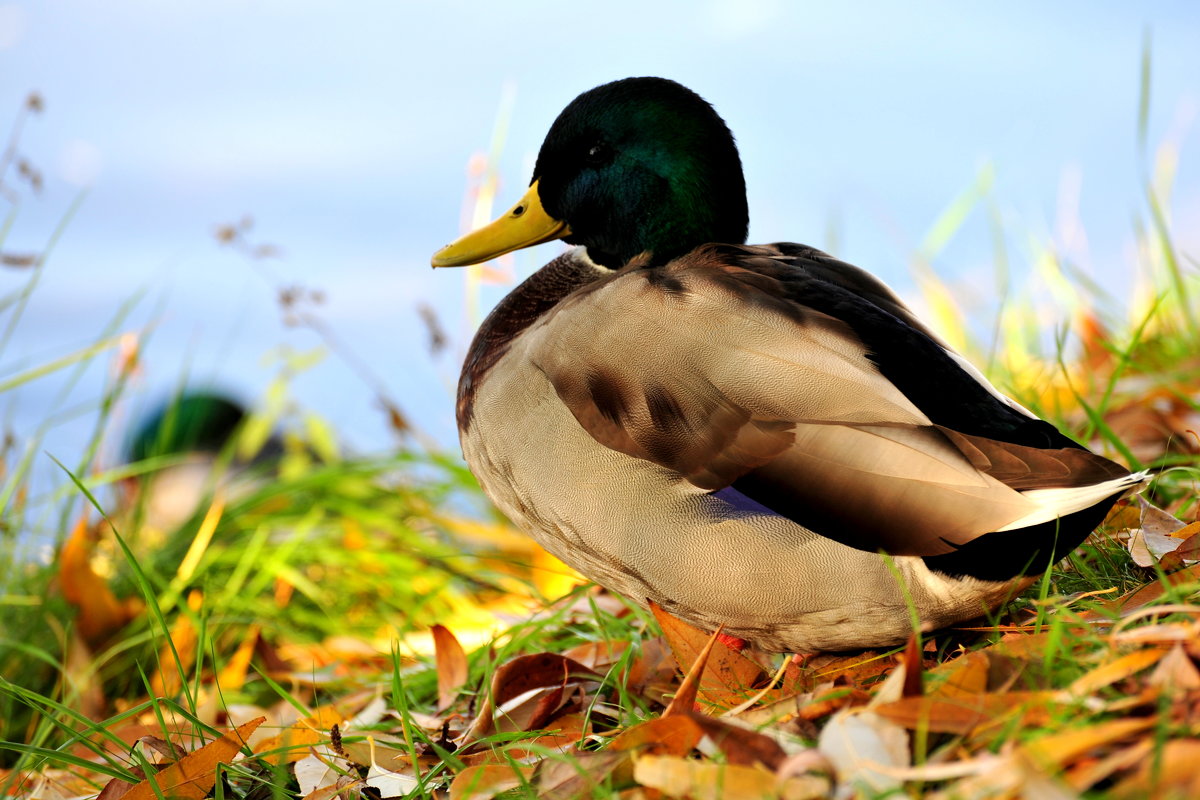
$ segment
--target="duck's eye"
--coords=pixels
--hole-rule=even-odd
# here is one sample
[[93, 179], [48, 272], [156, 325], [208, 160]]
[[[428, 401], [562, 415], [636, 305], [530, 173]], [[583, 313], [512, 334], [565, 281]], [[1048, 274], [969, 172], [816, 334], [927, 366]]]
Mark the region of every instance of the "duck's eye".
[[611, 154], [611, 149], [605, 142], [600, 142], [591, 146], [587, 153], [586, 159], [589, 165], [598, 165], [606, 163], [610, 160]]

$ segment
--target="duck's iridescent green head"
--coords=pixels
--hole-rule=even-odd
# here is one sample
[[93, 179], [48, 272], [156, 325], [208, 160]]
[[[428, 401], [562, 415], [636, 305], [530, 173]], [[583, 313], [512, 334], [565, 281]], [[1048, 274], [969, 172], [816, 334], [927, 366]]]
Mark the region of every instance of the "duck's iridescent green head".
[[657, 78], [632, 78], [600, 86], [579, 96], [559, 115], [543, 143], [534, 172], [544, 208], [550, 216], [565, 221], [572, 230], [566, 241], [585, 245], [593, 261], [617, 268], [646, 249], [660, 262], [709, 241], [744, 243], [748, 224], [744, 182], [740, 160], [732, 136], [722, 119], [703, 98], [673, 81]]
[[676, 82], [659, 78], [630, 78], [594, 88], [573, 100], [554, 122], [540, 150], [529, 192], [505, 216], [439, 251], [434, 258], [435, 267], [468, 264], [554, 238], [586, 246], [591, 260], [615, 269], [648, 250], [657, 264], [708, 242], [745, 242], [748, 220], [745, 188], [740, 159], [732, 135], [723, 121], [705, 100]]

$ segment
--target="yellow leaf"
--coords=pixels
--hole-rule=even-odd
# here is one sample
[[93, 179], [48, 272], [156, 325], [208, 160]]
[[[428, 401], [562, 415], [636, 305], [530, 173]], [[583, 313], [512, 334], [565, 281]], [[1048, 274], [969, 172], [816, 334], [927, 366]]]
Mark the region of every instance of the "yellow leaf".
[[308, 748], [327, 739], [332, 726], [343, 722], [346, 715], [333, 706], [323, 706], [314, 710], [311, 716], [297, 721], [278, 735], [257, 743], [254, 749], [255, 753], [264, 754], [268, 761], [276, 764], [291, 763], [301, 760], [309, 754]]
[[1156, 649], [1147, 649], [1132, 652], [1113, 661], [1096, 668], [1074, 681], [1067, 690], [1066, 694], [1078, 697], [1089, 695], [1098, 690], [1125, 679], [1156, 663], [1165, 655], [1165, 651]]
[[214, 534], [223, 512], [225, 501], [223, 493], [218, 490], [188, 550], [177, 571], [175, 582], [181, 586], [186, 584], [190, 579], [208, 547]]
[[643, 786], [659, 790], [669, 797], [696, 800], [760, 800], [777, 796], [777, 781], [772, 773], [753, 767], [688, 760], [670, 756], [645, 755], [634, 760], [634, 779]]
[[965, 654], [959, 658], [941, 665], [930, 672], [934, 677], [944, 673], [946, 677], [933, 694], [938, 697], [949, 698], [981, 694], [985, 693], [987, 689], [990, 660], [985, 652], [976, 651]]
[[248, 629], [245, 636], [233, 655], [221, 668], [217, 678], [217, 685], [224, 690], [240, 689], [244, 684], [247, 671], [260, 635], [260, 628], [258, 624], [251, 624]]
[[1023, 745], [1022, 749], [1037, 763], [1046, 769], [1059, 770], [1093, 749], [1122, 740], [1153, 727], [1158, 723], [1154, 718], [1133, 718], [1094, 723], [1041, 738]]

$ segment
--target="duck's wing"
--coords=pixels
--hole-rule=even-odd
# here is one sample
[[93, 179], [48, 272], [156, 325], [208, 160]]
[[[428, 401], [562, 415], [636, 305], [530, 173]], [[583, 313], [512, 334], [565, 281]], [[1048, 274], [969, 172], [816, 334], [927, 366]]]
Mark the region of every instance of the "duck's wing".
[[1051, 426], [1017, 409], [933, 339], [886, 287], [851, 267], [779, 246], [753, 247], [709, 245], [659, 268], [629, 268], [565, 300], [527, 335], [527, 352], [581, 425], [602, 445], [673, 470], [695, 486], [755, 509], [765, 508], [829, 537], [863, 549], [927, 556], [947, 554], [989, 532], [1025, 528], [1082, 510], [1123, 491], [1126, 470], [1077, 446]]

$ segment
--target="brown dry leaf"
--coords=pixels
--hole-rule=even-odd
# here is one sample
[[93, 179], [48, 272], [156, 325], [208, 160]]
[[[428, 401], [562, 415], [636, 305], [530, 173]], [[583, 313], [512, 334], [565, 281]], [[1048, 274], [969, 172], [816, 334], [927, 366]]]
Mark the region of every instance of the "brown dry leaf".
[[696, 724], [723, 753], [727, 763], [744, 766], [761, 766], [773, 772], [779, 769], [788, 756], [775, 740], [755, 731], [721, 719], [693, 713], [690, 716]]
[[[404, 741], [396, 739], [386, 739], [372, 735], [360, 741], [342, 742], [342, 750], [348, 759], [359, 766], [370, 767], [373, 762], [396, 768], [412, 767], [411, 752]], [[440, 758], [434, 755], [418, 757], [417, 766], [423, 770], [435, 767], [440, 763]]]
[[1181, 644], [1176, 644], [1159, 663], [1155, 670], [1147, 679], [1147, 684], [1169, 691], [1191, 690], [1200, 688], [1200, 674], [1192, 660], [1186, 653]]
[[433, 637], [437, 670], [438, 694], [437, 711], [442, 712], [452, 705], [460, 688], [467, 682], [469, 671], [466, 654], [458, 640], [449, 629], [441, 625], [432, 625], [431, 632]]
[[[96, 798], [96, 800], [121, 800], [135, 784], [127, 782], [119, 778], [114, 777], [106, 784]], [[139, 776], [144, 774], [139, 768], [134, 774]], [[31, 792], [29, 796], [34, 797], [39, 796]]]
[[[646, 755], [636, 759], [634, 763], [634, 779], [642, 786], [658, 790], [668, 797], [696, 800], [757, 800], [782, 796], [799, 800], [803, 795], [787, 791], [772, 773], [753, 767], [688, 760], [674, 757]], [[809, 794], [809, 798], [823, 795]]]
[[1045, 651], [1051, 637], [1047, 630], [1040, 633], [1006, 633], [994, 644], [984, 649], [980, 652], [994, 652], [1017, 660], [1033, 660], [1040, 659]]
[[1121, 800], [1145, 800], [1149, 798], [1194, 798], [1200, 796], [1200, 770], [1196, 769], [1200, 761], [1200, 739], [1179, 739], [1165, 742], [1157, 753], [1153, 753], [1141, 762], [1133, 774], [1121, 781], [1109, 791], [1109, 796]]
[[586, 795], [606, 781], [613, 772], [627, 757], [625, 753], [605, 751], [601, 752], [573, 754], [570, 758], [542, 760], [536, 769], [536, 784], [539, 798], [543, 800], [570, 800]]
[[[756, 689], [764, 685], [768, 676], [760, 665], [718, 641], [713, 648], [705, 668], [699, 679], [700, 696], [709, 703], [723, 707], [736, 706], [754, 694]], [[652, 603], [651, 608], [664, 633], [680, 671], [686, 673], [709, 642], [711, 635], [676, 618]]]
[[612, 739], [607, 749], [613, 751], [635, 751], [646, 754], [658, 755], [685, 756], [698, 744], [705, 733], [691, 714], [675, 714], [650, 719], [626, 729]]
[[1135, 612], [1149, 605], [1163, 596], [1168, 588], [1188, 583], [1200, 583], [1200, 563], [1169, 573], [1163, 579], [1157, 579], [1110, 602], [1103, 605], [1101, 610], [1088, 612], [1081, 616], [1085, 620], [1106, 618], [1106, 614], [1124, 616]]
[[873, 709], [878, 715], [902, 727], [963, 735], [971, 732], [982, 726], [991, 726], [1006, 723], [1013, 715], [1019, 715], [1026, 725], [1039, 724], [1048, 717], [1044, 705], [1054, 697], [1052, 692], [1009, 692], [941, 698], [936, 696], [916, 698], [906, 698], [878, 705]]
[[676, 666], [663, 636], [642, 641], [638, 655], [633, 661], [623, 679], [627, 690], [644, 695], [650, 700], [665, 706], [669, 703], [669, 696], [674, 690]]
[[124, 800], [156, 800], [160, 795], [188, 800], [203, 800], [215, 784], [217, 766], [232, 760], [245, 744], [246, 739], [267, 718], [259, 717], [238, 727], [167, 767], [156, 775], [144, 780], [124, 794]]
[[700, 683], [705, 671], [706, 666], [714, 647], [718, 645], [720, 628], [712, 634], [704, 648], [697, 655], [694, 661], [690, 666], [674, 697], [664, 711], [663, 716], [690, 713], [695, 706]]
[[449, 787], [449, 800], [487, 800], [503, 792], [530, 784], [535, 767], [513, 764], [492, 764], [467, 767], [455, 776]]
[[1125, 405], [1109, 410], [1105, 415], [1106, 422], [1118, 438], [1142, 461], [1150, 462], [1169, 452], [1194, 453], [1198, 451], [1194, 431], [1200, 430], [1200, 414], [1196, 411], [1194, 401], [1165, 386], [1158, 386], [1147, 392], [1140, 392], [1137, 399]]
[[[811, 693], [793, 699], [797, 706], [797, 716], [806, 720], [813, 721], [829, 715], [840, 709], [864, 705], [871, 700], [871, 695], [864, 690], [855, 688], [824, 686]], [[741, 718], [753, 721], [743, 714]], [[793, 701], [789, 699], [780, 702], [787, 703]]]
[[1082, 697], [1090, 695], [1100, 689], [1126, 679], [1156, 663], [1165, 655], [1165, 651], [1156, 649], [1145, 649], [1129, 653], [1090, 671], [1073, 682], [1063, 694], [1067, 696]]
[[149, 753], [156, 753], [168, 762], [178, 760], [186, 756], [186, 751], [174, 744], [155, 735], [144, 735], [135, 741], [135, 747], [139, 749], [149, 758]]
[[493, 674], [490, 693], [468, 730], [464, 734], [462, 744], [466, 744], [491, 733], [495, 727], [497, 714], [511, 713], [513, 709], [505, 709], [506, 704], [536, 690], [543, 689], [564, 689], [569, 686], [601, 680], [601, 676], [587, 667], [571, 659], [552, 653], [541, 653], [516, 657], [500, 667]]
[[1138, 566], [1146, 568], [1162, 561], [1168, 555], [1180, 547], [1182, 541], [1168, 534], [1151, 533], [1140, 529], [1132, 530], [1126, 546], [1132, 561]]
[[1153, 739], [1147, 738], [1098, 760], [1083, 761], [1071, 767], [1065, 775], [1065, 780], [1074, 790], [1083, 791], [1121, 771], [1129, 769], [1149, 758], [1155, 747]]
[[617, 641], [602, 640], [583, 644], [565, 651], [563, 655], [597, 671], [605, 670], [615, 665], [629, 648], [631, 643], [627, 641]]
[[[1158, 525], [1164, 532], [1154, 531], [1138, 528], [1129, 531], [1129, 538], [1127, 548], [1133, 560], [1138, 566], [1149, 567], [1157, 563], [1167, 570], [1200, 561], [1200, 522], [1194, 522], [1174, 530], [1167, 530], [1170, 526]], [[1167, 515], [1168, 519], [1178, 522], [1174, 517]]]
[[1172, 534], [1172, 536], [1181, 540], [1178, 547], [1165, 555], [1160, 562], [1163, 569], [1169, 571], [1200, 561], [1200, 521], [1190, 523], [1184, 528]]
[[1200, 534], [1200, 519], [1187, 524], [1183, 527], [1173, 532], [1170, 536], [1186, 541], [1194, 539]]
[[1134, 504], [1139, 508], [1141, 515], [1139, 526], [1143, 531], [1153, 534], [1169, 535], [1184, 528], [1187, 524], [1165, 511], [1155, 506], [1145, 499], [1142, 495], [1138, 494], [1133, 497]]
[[874, 651], [866, 651], [852, 656], [833, 654], [819, 654], [805, 658], [802, 666], [798, 668], [799, 679], [791, 684], [794, 688], [810, 692], [823, 685], [830, 684], [848, 685], [860, 689], [869, 689], [876, 678], [897, 666], [892, 658]]
[[971, 651], [953, 660], [939, 665], [929, 672], [934, 677], [944, 676], [944, 680], [936, 686], [933, 696], [948, 698], [983, 694], [987, 691], [991, 662], [986, 651]]
[[525, 739], [516, 744], [510, 746], [505, 750], [510, 757], [518, 759], [539, 759], [544, 757], [547, 750], [556, 750], [563, 754], [572, 751], [579, 742], [588, 735], [589, 716], [582, 712], [563, 714], [551, 723], [540, 725], [549, 731], [530, 739]]
[[78, 609], [77, 629], [91, 647], [101, 643], [139, 614], [143, 603], [135, 598], [122, 601], [116, 598], [105, 580], [93, 571], [91, 564], [95, 533], [88, 524], [86, 517], [81, 516], [63, 546], [59, 556], [59, 579], [62, 592], [66, 600]]
[[1128, 498], [1124, 498], [1117, 501], [1110, 509], [1100, 526], [1101, 530], [1118, 531], [1139, 527], [1141, 520], [1141, 509]]
[[901, 697], [919, 697], [924, 694], [923, 685], [923, 666], [919, 638], [916, 634], [910, 636], [900, 662], [904, 667], [904, 677], [901, 689]]

